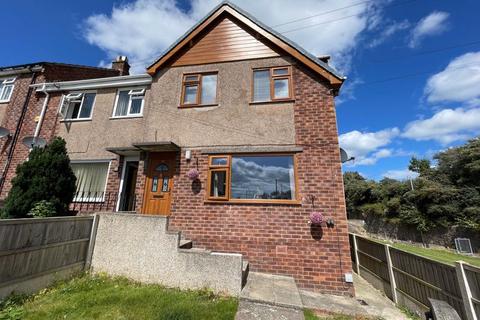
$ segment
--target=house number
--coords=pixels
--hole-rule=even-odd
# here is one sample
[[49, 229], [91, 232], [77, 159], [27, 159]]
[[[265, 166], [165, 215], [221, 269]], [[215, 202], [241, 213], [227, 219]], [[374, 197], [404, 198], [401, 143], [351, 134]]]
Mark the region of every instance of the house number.
[[167, 177], [163, 177], [162, 190], [162, 192], [167, 192], [168, 190], [168, 184], [169, 178]]

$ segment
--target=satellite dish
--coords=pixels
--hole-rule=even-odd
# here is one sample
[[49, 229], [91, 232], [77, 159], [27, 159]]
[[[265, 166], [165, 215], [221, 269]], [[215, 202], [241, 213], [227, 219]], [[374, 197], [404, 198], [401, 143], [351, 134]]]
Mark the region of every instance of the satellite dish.
[[44, 147], [46, 144], [46, 140], [42, 138], [38, 137], [37, 137], [27, 136], [29, 137], [25, 137], [22, 141], [23, 144], [29, 148], [38, 147]]
[[1, 138], [5, 137], [10, 136], [10, 132], [7, 128], [1, 127], [0, 128], [0, 138]]
[[349, 159], [347, 152], [344, 149], [340, 148], [340, 153], [341, 163], [344, 163], [355, 159], [354, 157], [350, 157]]

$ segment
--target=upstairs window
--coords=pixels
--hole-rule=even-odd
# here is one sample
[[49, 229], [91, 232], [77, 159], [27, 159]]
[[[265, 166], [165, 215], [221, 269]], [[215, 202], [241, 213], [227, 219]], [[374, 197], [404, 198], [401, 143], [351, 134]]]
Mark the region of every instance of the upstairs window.
[[145, 90], [144, 88], [136, 89], [123, 89], [118, 91], [113, 117], [122, 117], [141, 116], [143, 111], [144, 100]]
[[217, 103], [216, 99], [217, 91], [217, 73], [210, 73], [208, 74], [188, 74], [183, 76], [182, 91], [181, 102], [181, 106], [192, 106], [213, 105]]
[[291, 67], [274, 67], [276, 68], [258, 69], [253, 70], [253, 85], [252, 102], [263, 102], [287, 100], [292, 99], [293, 96], [291, 83]]
[[86, 92], [81, 93], [71, 93], [64, 96], [63, 102], [61, 107], [60, 114], [63, 116], [64, 120], [82, 120], [91, 119], [93, 107], [96, 95], [96, 93]]
[[0, 79], [0, 103], [3, 102], [9, 102], [10, 99], [13, 92], [14, 86], [15, 78], [7, 78], [5, 79]]

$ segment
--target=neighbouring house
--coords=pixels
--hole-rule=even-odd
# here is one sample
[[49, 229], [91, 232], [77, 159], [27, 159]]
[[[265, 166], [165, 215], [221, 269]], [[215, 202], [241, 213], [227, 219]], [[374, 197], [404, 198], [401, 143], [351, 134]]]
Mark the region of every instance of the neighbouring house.
[[0, 178], [0, 199], [4, 199], [11, 187], [10, 183], [15, 173], [16, 166], [28, 158], [29, 148], [22, 144], [22, 140], [26, 137], [42, 136], [48, 139], [51, 139], [57, 118], [52, 116], [44, 121], [42, 110], [46, 102], [45, 95], [36, 91], [30, 86], [39, 83], [117, 76], [128, 73], [128, 62], [119, 60], [114, 62], [111, 69], [52, 62], [41, 62], [5, 67], [0, 67], [0, 127], [0, 164], [2, 171]]
[[[179, 230], [197, 245], [216, 251], [241, 253], [249, 260], [251, 270], [293, 276], [300, 288], [339, 295], [354, 295], [353, 286], [345, 277], [351, 270], [350, 255], [334, 98], [338, 93], [345, 78], [328, 65], [328, 57], [317, 58], [229, 2], [223, 2], [167, 49], [143, 74], [70, 81], [38, 83], [34, 85], [39, 95], [49, 94], [49, 98], [40, 135], [48, 140], [55, 135], [65, 138], [77, 180], [77, 194], [71, 208], [80, 211], [131, 211], [141, 214], [169, 216], [169, 230]], [[311, 212], [320, 212], [331, 223], [315, 226], [308, 224]]]

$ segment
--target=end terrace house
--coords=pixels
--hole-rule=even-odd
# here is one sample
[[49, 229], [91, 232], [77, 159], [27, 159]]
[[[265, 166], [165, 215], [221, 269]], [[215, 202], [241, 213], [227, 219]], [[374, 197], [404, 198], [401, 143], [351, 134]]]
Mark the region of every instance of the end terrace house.
[[[169, 230], [180, 230], [197, 245], [216, 251], [242, 253], [249, 260], [251, 270], [293, 276], [300, 288], [334, 294], [353, 295], [353, 285], [345, 281], [345, 274], [351, 272], [348, 236], [334, 99], [345, 79], [329, 66], [327, 57], [317, 58], [232, 4], [224, 1], [174, 43], [148, 67], [146, 74], [38, 84], [35, 88], [50, 95], [46, 118], [60, 117], [55, 124], [55, 133], [66, 140], [74, 171], [77, 176], [77, 195], [73, 206], [80, 211], [132, 211], [138, 214], [161, 215], [169, 216]], [[313, 227], [308, 223], [311, 212], [320, 212], [330, 221], [329, 226]]]

